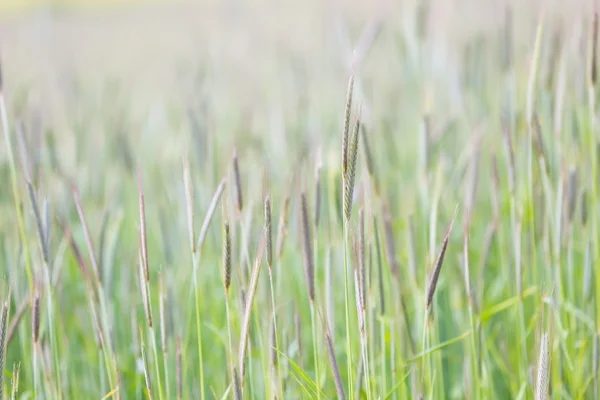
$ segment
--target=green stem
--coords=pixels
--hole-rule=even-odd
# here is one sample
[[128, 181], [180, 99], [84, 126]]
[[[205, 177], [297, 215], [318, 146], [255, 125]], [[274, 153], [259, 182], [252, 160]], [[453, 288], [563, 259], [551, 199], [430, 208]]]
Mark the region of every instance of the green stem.
[[[365, 387], [367, 394], [367, 400], [371, 400], [370, 374], [368, 350], [367, 340], [366, 329], [365, 325], [361, 334], [362, 348], [362, 353], [364, 367], [364, 371]], [[366, 320], [362, 323], [366, 324]]]
[[386, 353], [385, 334], [385, 323], [382, 318], [380, 321], [380, 333], [381, 355], [380, 353], [381, 361], [381, 374], [380, 376], [381, 380], [381, 384], [380, 393], [387, 393], [387, 374], [386, 361], [386, 357], [387, 351]]
[[195, 303], [196, 324], [196, 328], [199, 363], [200, 385], [200, 398], [204, 400], [205, 397], [204, 392], [204, 370], [203, 365], [202, 342], [202, 333], [200, 311], [200, 305], [198, 285], [197, 272], [199, 261], [200, 256], [197, 252], [193, 252], [192, 256], [193, 258], [193, 266]]
[[312, 301], [310, 305], [311, 317], [312, 333], [313, 353], [315, 369], [315, 383], [317, 391], [317, 399], [319, 400], [321, 398], [320, 391], [321, 393], [319, 382], [319, 376], [318, 351], [317, 347], [316, 334], [316, 330], [315, 307]]
[[429, 368], [426, 367], [428, 366], [430, 354], [425, 354], [427, 349], [427, 323], [429, 314], [429, 310], [430, 309], [426, 308], [424, 316], [423, 328], [422, 335], [422, 351], [425, 355], [422, 359], [422, 365], [421, 369], [422, 379], [422, 394], [425, 395], [426, 383], [429, 380], [427, 375], [429, 372]]
[[[315, 305], [312, 300], [310, 304], [311, 310], [312, 340], [313, 346], [313, 352], [315, 371], [315, 382], [317, 390], [317, 400], [321, 400], [320, 373], [318, 354], [318, 343], [316, 339], [317, 335], [316, 334], [317, 329], [315, 315]], [[314, 269], [313, 273], [314, 275], [313, 279], [319, 282], [317, 277], [318, 273], [318, 228], [319, 227], [315, 226], [315, 233], [314, 246], [313, 251]], [[314, 302], [316, 299], [317, 293], [315, 291], [315, 297]]]
[[17, 222], [25, 260], [26, 270], [29, 285], [30, 293], [33, 294], [33, 283], [32, 272], [29, 249], [25, 230], [23, 212], [21, 206], [21, 200], [18, 188], [15, 162], [13, 152], [6, 109], [6, 108], [4, 95], [0, 88], [0, 112], [9, 161], [12, 188], [14, 200], [15, 209], [17, 217]]
[[156, 343], [156, 336], [153, 328], [149, 328], [151, 336], [152, 341], [152, 345], [154, 356], [154, 362], [158, 388], [158, 397], [162, 400], [164, 397], [160, 372], [158, 353]]
[[[50, 344], [52, 348], [53, 353], [53, 357], [54, 367], [56, 371], [56, 385], [55, 390], [57, 398], [60, 399], [61, 395], [59, 387], [60, 383], [60, 368], [58, 350], [58, 346], [56, 342], [55, 332], [52, 325], [53, 323], [53, 298], [48, 266], [45, 263], [44, 268], [46, 277], [46, 281], [48, 296], [47, 307], [49, 326], [48, 325], [50, 340]], [[110, 371], [108, 371], [109, 375], [110, 377]]]
[[170, 390], [169, 379], [169, 375], [168, 370], [169, 372], [168, 363], [168, 355], [165, 349], [163, 349], [163, 364], [165, 380], [166, 396], [168, 398], [170, 398]]
[[275, 348], [275, 360], [277, 367], [277, 376], [276, 378], [278, 382], [275, 390], [278, 390], [281, 397], [283, 400], [283, 389], [281, 377], [280, 354], [279, 356], [280, 348], [279, 350], [278, 333], [276, 319], [276, 311], [275, 302], [274, 289], [273, 278], [271, 269], [269, 269], [269, 277], [271, 294], [272, 310], [274, 337], [274, 342], [273, 344]]
[[233, 348], [232, 344], [231, 325], [230, 319], [229, 302], [229, 294], [227, 290], [225, 297], [226, 318], [228, 337], [228, 348], [227, 357], [229, 364], [229, 373], [231, 380], [233, 377], [232, 373], [234, 364], [233, 357]]
[[344, 270], [345, 292], [345, 309], [346, 331], [346, 350], [347, 362], [348, 384], [350, 395], [350, 399], [354, 399], [354, 389], [352, 371], [352, 352], [351, 341], [350, 318], [349, 279], [349, 231], [349, 223], [348, 219], [345, 219], [344, 228]]

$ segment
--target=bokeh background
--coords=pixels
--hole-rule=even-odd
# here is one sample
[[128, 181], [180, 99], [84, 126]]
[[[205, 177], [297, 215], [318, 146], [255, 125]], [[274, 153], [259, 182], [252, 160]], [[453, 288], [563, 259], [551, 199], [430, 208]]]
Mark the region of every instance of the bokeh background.
[[[519, 166], [525, 165], [523, 113], [537, 26], [544, 21], [535, 101], [547, 139], [564, 128], [565, 146], [559, 162], [576, 166], [588, 183], [587, 143], [573, 139], [577, 118], [585, 114], [593, 1], [577, 0], [287, 1], [68, 1], [0, 0], [0, 59], [11, 127], [22, 121], [33, 168], [35, 189], [52, 201], [52, 212], [70, 222], [81, 241], [82, 234], [69, 184], [75, 183], [81, 194], [92, 232], [102, 232], [103, 221], [125, 219], [115, 255], [114, 314], [120, 318], [141, 311], [138, 292], [132, 291], [138, 243], [136, 169], [143, 171], [147, 203], [150, 257], [155, 265], [188, 265], [184, 188], [181, 180], [182, 156], [190, 156], [199, 210], [206, 209], [217, 184], [227, 174], [234, 147], [239, 152], [247, 198], [254, 201], [248, 213], [257, 228], [266, 181], [272, 186], [274, 203], [279, 204], [293, 172], [301, 170], [299, 187], [312, 187], [314, 167], [322, 160], [330, 183], [339, 178], [339, 144], [347, 82], [351, 71], [356, 73], [355, 98], [371, 142], [380, 181], [396, 223], [405, 224], [410, 213], [421, 212], [419, 255], [431, 266], [436, 234], [424, 241], [430, 205], [418, 206], [429, 186], [446, 188], [444, 206], [452, 210], [462, 188], [462, 174], [479, 144], [485, 158], [501, 153], [501, 114], [514, 106], [515, 140]], [[456, 320], [447, 317], [441, 330], [443, 338], [458, 337], [464, 330], [466, 304], [461, 285], [448, 285], [442, 302]], [[486, 273], [493, 278], [485, 293], [487, 305], [501, 303], [514, 293], [505, 279], [511, 271], [499, 262]], [[472, 246], [479, 250], [490, 212], [491, 161], [482, 166], [482, 204]], [[0, 190], [2, 229], [13, 229], [13, 204], [9, 190]], [[84, 288], [71, 268], [66, 287], [78, 294], [62, 297], [69, 306], [85, 302]], [[137, 336], [134, 317], [132, 330], [116, 323], [126, 366], [137, 365], [127, 352], [130, 336]], [[518, 319], [494, 320], [492, 342], [519, 337], [505, 327]], [[554, 120], [554, 92], [565, 90], [565, 127]], [[219, 229], [213, 229], [207, 260], [220, 259]], [[73, 394], [83, 388], [99, 394], [96, 375], [86, 374], [87, 382], [74, 384]], [[23, 275], [12, 275], [15, 299], [26, 298]], [[463, 398], [461, 368], [449, 368], [458, 398]], [[189, 269], [173, 269], [172, 282], [190, 284]], [[288, 286], [303, 294], [300, 261]], [[175, 318], [179, 329], [189, 336], [184, 308]], [[86, 370], [85, 354], [68, 366], [75, 372]], [[17, 260], [18, 238], [13, 231], [7, 246]], [[85, 325], [90, 320], [83, 305], [72, 314]], [[217, 269], [202, 270], [209, 283], [221, 280]], [[465, 361], [463, 349], [451, 352], [453, 367]], [[220, 285], [205, 295], [213, 300], [223, 295]], [[500, 384], [500, 398], [518, 391]], [[224, 353], [213, 352], [208, 360], [222, 362]], [[521, 362], [518, 352], [501, 352], [511, 355], [514, 366]], [[0, 160], [7, 160], [6, 146], [0, 144]], [[454, 267], [447, 276], [460, 277], [458, 262]], [[501, 233], [513, 238], [507, 220]], [[327, 204], [339, 204], [332, 189]], [[428, 160], [438, 165], [429, 177]], [[530, 190], [523, 173], [517, 182]], [[34, 219], [28, 217], [30, 233], [35, 231]], [[176, 289], [185, 304], [186, 289]], [[556, 175], [564, 172], [556, 161]], [[325, 213], [333, 221], [336, 210]], [[166, 230], [156, 229], [164, 219]], [[73, 331], [91, 331], [89, 325]], [[569, 341], [573, 351], [578, 337]], [[474, 144], [474, 132], [482, 141]], [[582, 357], [580, 365], [592, 365]]]
[[[374, 147], [385, 157], [400, 157], [408, 175], [417, 163], [414, 150], [424, 114], [432, 114], [433, 135], [443, 133], [451, 139], [440, 146], [463, 143], [476, 128], [497, 130], [498, 121], [489, 114], [501, 114], [510, 75], [520, 82], [527, 81], [536, 28], [543, 14], [546, 44], [542, 50], [543, 60], [557, 56], [551, 41], [557, 36], [564, 44], [563, 54], [572, 84], [581, 96], [585, 95], [584, 76], [593, 2], [581, 0], [563, 1], [472, 0], [336, 1], [131, 1], [0, 1], [0, 57], [10, 114], [24, 122], [29, 141], [43, 156], [47, 137], [53, 137], [64, 169], [83, 186], [117, 161], [132, 169], [143, 154], [146, 167], [171, 165], [179, 169], [181, 155], [192, 152], [201, 161], [212, 150], [228, 155], [236, 144], [249, 158], [260, 164], [268, 160], [276, 183], [286, 182], [290, 168], [275, 168], [327, 148], [324, 159], [337, 166], [339, 134], [347, 81], [351, 68], [357, 70], [356, 96], [362, 107], [363, 121], [374, 133]], [[406, 135], [406, 146], [386, 148], [387, 135]], [[540, 80], [553, 79], [545, 61], [541, 63]], [[518, 86], [514, 95], [520, 103], [525, 97], [524, 85]], [[512, 57], [510, 72], [505, 69], [504, 53]], [[201, 139], [212, 136], [212, 149]], [[217, 179], [219, 166], [215, 166], [212, 179]], [[463, 124], [452, 131], [449, 123]], [[499, 77], [489, 82], [486, 76]]]
[[[86, 90], [98, 91], [111, 82], [126, 83], [127, 93], [140, 108], [174, 98], [184, 102], [199, 95], [197, 83], [202, 77], [216, 89], [212, 94], [245, 107], [278, 102], [290, 95], [289, 90], [303, 90], [314, 100], [332, 92], [343, 93], [349, 50], [369, 23], [380, 21], [382, 30], [363, 66], [363, 79], [371, 81], [376, 90], [391, 90], [409, 79], [403, 67], [403, 47], [420, 30], [425, 31], [430, 47], [421, 49], [425, 64], [429, 64], [433, 75], [440, 75], [457, 66], [459, 49], [480, 35], [501, 35], [507, 3], [513, 8], [515, 42], [525, 52], [531, 50], [538, 18], [543, 4], [548, 26], [567, 25], [569, 30], [591, 12], [594, 2], [582, 0], [520, 0], [339, 1], [279, 1], [261, 0], [239, 1], [137, 1], [133, 0], [75, 1], [0, 0], [0, 48], [6, 84], [11, 89], [26, 85], [35, 93], [57, 95], [76, 80], [85, 82]], [[288, 87], [294, 77], [302, 77], [297, 87]], [[419, 18], [427, 18], [423, 28], [416, 28]], [[429, 9], [426, 16], [420, 15], [420, 7]], [[437, 59], [427, 59], [429, 54], [435, 54]]]

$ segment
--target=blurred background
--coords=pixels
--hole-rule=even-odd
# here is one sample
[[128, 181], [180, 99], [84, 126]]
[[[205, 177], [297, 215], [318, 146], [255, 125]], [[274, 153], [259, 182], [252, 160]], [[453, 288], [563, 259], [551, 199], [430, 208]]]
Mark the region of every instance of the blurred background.
[[[563, 1], [470, 0], [338, 1], [150, 1], [20, 1], [0, 0], [0, 56], [10, 113], [25, 120], [29, 133], [50, 128], [61, 136], [60, 149], [66, 166], [77, 166], [75, 137], [80, 133], [96, 138], [87, 142], [94, 149], [105, 133], [121, 130], [131, 141], [140, 137], [153, 155], [178, 158], [193, 136], [183, 134], [195, 129], [227, 135], [226, 147], [242, 137], [270, 143], [264, 150], [275, 164], [286, 155], [286, 146], [310, 149], [323, 145], [327, 148], [326, 137], [338, 137], [347, 81], [352, 64], [358, 75], [357, 93], [366, 124], [393, 127], [393, 133], [417, 132], [423, 114], [432, 111], [439, 126], [458, 117], [476, 124], [478, 104], [482, 103], [484, 76], [504, 76], [502, 54], [512, 54], [512, 70], [518, 81], [526, 80], [537, 24], [543, 9], [547, 42], [542, 57], [551, 57], [553, 32], [566, 44], [568, 65], [583, 68], [593, 2], [581, 0]], [[501, 103], [503, 81], [498, 78], [497, 87], [485, 81], [485, 95], [490, 102]], [[170, 141], [158, 140], [169, 134]], [[289, 143], [278, 142], [285, 137]]]
[[[535, 104], [547, 143], [565, 143], [552, 148], [552, 182], [562, 182], [570, 165], [579, 170], [584, 194], [595, 177], [589, 143], [579, 138], [586, 137], [593, 0], [481, 0], [323, 1], [319, 0], [81, 1], [0, 0], [0, 59], [9, 123], [18, 139], [19, 159], [27, 152], [36, 190], [51, 202], [51, 212], [72, 224], [75, 237], [83, 244], [83, 235], [71, 188], [78, 187], [92, 233], [103, 239], [106, 226], [114, 226], [114, 247], [106, 246], [107, 275], [118, 277], [110, 291], [116, 322], [141, 311], [139, 293], [133, 291], [138, 250], [137, 168], [143, 171], [149, 230], [148, 242], [153, 265], [189, 265], [182, 158], [189, 155], [198, 208], [204, 212], [219, 182], [231, 172], [231, 155], [238, 150], [245, 191], [248, 238], [260, 223], [260, 209], [267, 185], [271, 185], [274, 204], [281, 204], [286, 190], [311, 187], [315, 169], [326, 171], [324, 204], [341, 206], [340, 137], [349, 75], [355, 73], [354, 102], [370, 141], [376, 172], [397, 233], [416, 216], [418, 261], [429, 266], [436, 245], [436, 226], [427, 225], [437, 219], [437, 196], [442, 193], [447, 215], [458, 201], [471, 168], [478, 168], [479, 147], [482, 155], [480, 222], [472, 233], [474, 249], [480, 249], [489, 217], [497, 159], [502, 172], [510, 165], [501, 154], [501, 121], [513, 124], [517, 166], [524, 167], [531, 156], [530, 135], [523, 118], [530, 75]], [[517, 326], [516, 318], [495, 321], [489, 341], [510, 345], [495, 350], [514, 359], [495, 380], [497, 398], [514, 398], [525, 378], [513, 376], [513, 367], [523, 362], [514, 340], [533, 341], [505, 326]], [[441, 331], [446, 339], [464, 332], [467, 308], [462, 286], [454, 283], [440, 303], [453, 312]], [[80, 398], [83, 389], [95, 394], [108, 392], [73, 341], [69, 368], [87, 379], [72, 383], [71, 398]], [[499, 304], [512, 296], [512, 271], [497, 259], [486, 273], [491, 278], [482, 303]], [[0, 190], [0, 225], [7, 232], [7, 260], [18, 260], [19, 240], [14, 231], [14, 203], [9, 190]], [[595, 343], [591, 331], [582, 336], [570, 335], [566, 344], [578, 364], [568, 370], [577, 389], [592, 363], [580, 343]], [[64, 285], [73, 291], [60, 300], [76, 306], [77, 321], [88, 321], [83, 284], [71, 285], [78, 277], [73, 259]], [[533, 195], [517, 197], [525, 209], [540, 210], [540, 222], [558, 196], [540, 184]], [[117, 324], [118, 354], [125, 354], [123, 363], [132, 371], [138, 363], [128, 354], [130, 336], [137, 337], [134, 317], [132, 329]], [[464, 348], [451, 353], [454, 361], [446, 378], [457, 386], [455, 398], [464, 398], [461, 365], [466, 360]], [[223, 293], [217, 269], [205, 270], [206, 298], [218, 299]], [[190, 281], [189, 268], [170, 271], [181, 305]], [[13, 269], [13, 297], [26, 300], [24, 271]], [[0, 144], [0, 175], [3, 189], [8, 187], [7, 145]], [[213, 228], [206, 257], [220, 258], [220, 232]], [[304, 294], [299, 257], [289, 286]], [[190, 332], [184, 306], [175, 317], [177, 328], [188, 337]], [[519, 174], [516, 194], [532, 191], [531, 176]], [[531, 68], [537, 26], [544, 28], [540, 36], [538, 68]], [[500, 230], [509, 245], [513, 237], [513, 213]], [[8, 360], [26, 358], [31, 348], [23, 341], [20, 355], [14, 349]], [[223, 363], [223, 353], [214, 351], [206, 363]], [[91, 327], [65, 324], [77, 334], [91, 331]], [[583, 260], [584, 244], [597, 242], [575, 236]], [[506, 199], [515, 194], [508, 184], [500, 193]], [[336, 211], [326, 211], [331, 233]], [[28, 214], [29, 233], [35, 232], [34, 219]], [[359, 167], [363, 182], [368, 183], [365, 167]], [[524, 250], [523, 263], [529, 266], [529, 250]], [[454, 279], [462, 276], [454, 259]], [[580, 300], [591, 311], [588, 294]], [[575, 235], [588, 235], [588, 230], [574, 229]], [[327, 239], [336, 247], [341, 235]], [[224, 381], [215, 370], [211, 379]], [[440, 211], [440, 221], [451, 218]], [[81, 334], [81, 343], [93, 343]], [[492, 375], [499, 370], [490, 362]]]
[[[515, 44], [531, 49], [541, 5], [545, 7], [546, 19], [553, 24], [581, 24], [581, 18], [592, 10], [592, 1], [531, 0], [527, 1], [504, 0], [302, 1], [211, 1], [62, 0], [58, 1], [16, 0], [0, 0], [0, 48], [6, 84], [11, 89], [27, 87], [36, 95], [58, 94], [77, 82], [85, 81], [87, 90], [96, 91], [110, 83], [127, 82], [127, 95], [135, 97], [137, 106], [142, 107], [172, 97], [185, 101], [199, 96], [197, 83], [204, 78], [225, 99], [246, 106], [279, 101], [289, 95], [289, 90], [303, 90], [317, 98], [332, 91], [342, 93], [347, 76], [348, 53], [368, 25], [376, 22], [381, 24], [381, 32], [363, 66], [364, 79], [380, 84], [400, 85], [407, 72], [401, 68], [404, 49], [421, 32], [429, 45], [445, 49], [441, 52], [425, 48], [419, 49], [424, 55], [436, 53], [437, 60], [429, 60], [430, 68], [446, 72], [459, 58], [458, 49], [481, 35], [501, 35], [507, 4], [513, 7]], [[299, 88], [289, 86], [290, 77], [300, 77]], [[419, 29], [419, 18], [426, 19]]]

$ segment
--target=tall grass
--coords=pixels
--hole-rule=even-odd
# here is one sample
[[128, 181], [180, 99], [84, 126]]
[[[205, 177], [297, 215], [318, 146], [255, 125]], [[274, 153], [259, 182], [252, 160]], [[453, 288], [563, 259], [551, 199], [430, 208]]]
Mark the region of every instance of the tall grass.
[[[276, 74], [287, 98], [267, 113], [257, 101], [240, 111], [213, 87], [221, 70], [207, 67], [200, 108], [190, 104], [193, 121], [190, 135], [177, 103], [170, 104], [163, 127], [154, 111], [144, 120], [123, 104], [98, 107], [92, 95], [77, 92], [77, 105], [66, 104], [63, 126], [50, 119], [36, 133], [30, 106], [15, 83], [8, 93], [0, 78], [0, 115], [5, 145], [0, 151], [0, 172], [6, 190], [0, 193], [0, 256], [1, 274], [0, 398], [89, 398], [382, 399], [498, 399], [597, 398], [600, 391], [600, 292], [598, 223], [597, 14], [580, 16], [590, 29], [568, 30], [544, 16], [517, 31], [509, 6], [501, 37], [485, 36], [447, 43], [421, 26], [395, 30], [397, 23], [381, 19], [356, 46], [348, 77], [336, 70], [333, 95], [317, 99], [310, 83]], [[399, 68], [399, 76], [389, 73], [385, 89], [374, 77], [367, 51], [370, 45], [381, 63]], [[92, 134], [98, 124], [104, 135]], [[435, 11], [423, 6], [418, 13]]]

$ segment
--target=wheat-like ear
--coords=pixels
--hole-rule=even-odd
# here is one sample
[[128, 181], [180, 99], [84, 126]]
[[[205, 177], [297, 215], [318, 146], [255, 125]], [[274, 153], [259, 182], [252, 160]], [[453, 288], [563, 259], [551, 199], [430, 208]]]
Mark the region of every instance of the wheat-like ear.
[[360, 125], [360, 115], [356, 121], [355, 127], [352, 136], [350, 145], [348, 149], [348, 161], [347, 170], [343, 180], [344, 186], [344, 215], [347, 222], [350, 219], [354, 189], [356, 170], [356, 164], [358, 149]]
[[352, 107], [352, 103], [354, 80], [354, 75], [351, 75], [348, 84], [346, 103], [345, 107], [344, 120], [342, 140], [342, 172], [344, 176], [347, 170], [348, 162], [348, 148], [350, 125], [350, 119]]
[[36, 344], [39, 338], [40, 320], [40, 298], [39, 293], [36, 289], [33, 301], [32, 310], [32, 330], [33, 342]]
[[241, 213], [243, 206], [243, 194], [241, 181], [241, 177], [238, 160], [237, 149], [234, 149], [232, 160], [234, 179], [235, 186], [236, 192], [236, 204], [238, 213]]
[[44, 263], [48, 266], [50, 263], [50, 250], [46, 229], [39, 206], [34, 186], [33, 186], [30, 168], [30, 162], [25, 141], [25, 135], [22, 121], [17, 122], [17, 141], [21, 156], [21, 161], [24, 172], [29, 197], [36, 223], [40, 246]]
[[311, 303], [314, 303], [315, 296], [314, 279], [314, 266], [312, 242], [311, 230], [308, 213], [308, 206], [306, 196], [304, 192], [301, 195], [301, 223], [303, 251], [304, 255], [306, 280], [307, 280], [308, 293]]
[[427, 311], [428, 309], [429, 311], [438, 282], [440, 272], [442, 267], [452, 229], [456, 216], [458, 208], [456, 208], [453, 215], [452, 219], [449, 225], [439, 254], [431, 277], [429, 283], [427, 291], [426, 304]]
[[230, 226], [228, 221], [224, 221], [223, 224], [223, 274], [224, 284], [226, 295], [229, 291], [231, 280], [231, 243]]

